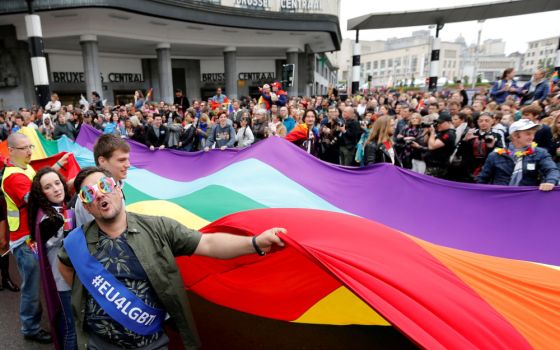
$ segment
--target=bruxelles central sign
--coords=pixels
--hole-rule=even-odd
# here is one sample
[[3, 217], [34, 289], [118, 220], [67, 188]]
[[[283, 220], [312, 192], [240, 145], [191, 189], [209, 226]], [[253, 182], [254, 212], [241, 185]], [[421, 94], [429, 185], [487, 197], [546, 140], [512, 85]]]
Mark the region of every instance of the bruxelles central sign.
[[[81, 84], [85, 83], [85, 76], [83, 72], [52, 72], [53, 83], [64, 83], [68, 84], [75, 83]], [[139, 73], [118, 73], [112, 72], [107, 74], [107, 78], [108, 82], [113, 83], [139, 83], [144, 82], [143, 76]], [[102, 73], [100, 76], [102, 83], [106, 82]]]
[[[279, 6], [281, 11], [299, 11], [297, 10], [306, 11], [312, 10], [315, 11], [320, 11], [323, 7], [320, 0], [279, 0]], [[234, 6], [261, 9], [269, 9], [272, 7], [271, 0], [234, 0]]]
[[[238, 80], [264, 81], [269, 81], [275, 79], [275, 72], [242, 72], [238, 74]], [[202, 82], [221, 82], [225, 81], [225, 73], [202, 73]]]

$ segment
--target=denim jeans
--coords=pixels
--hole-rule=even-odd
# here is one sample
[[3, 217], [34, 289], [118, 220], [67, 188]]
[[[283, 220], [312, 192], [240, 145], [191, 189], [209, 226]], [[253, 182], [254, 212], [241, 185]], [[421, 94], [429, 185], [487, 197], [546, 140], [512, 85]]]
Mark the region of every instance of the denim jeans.
[[21, 330], [24, 335], [33, 335], [39, 332], [41, 328], [40, 323], [42, 314], [42, 310], [40, 302], [40, 271], [38, 261], [36, 257], [26, 243], [23, 243], [14, 249], [13, 251], [22, 282], [21, 286], [20, 315], [22, 326]]
[[60, 341], [62, 346], [64, 350], [73, 350], [77, 349], [77, 343], [76, 334], [73, 315], [72, 316], [71, 301], [71, 291], [58, 291], [62, 306], [62, 314], [59, 320], [58, 329], [58, 334], [60, 334]]

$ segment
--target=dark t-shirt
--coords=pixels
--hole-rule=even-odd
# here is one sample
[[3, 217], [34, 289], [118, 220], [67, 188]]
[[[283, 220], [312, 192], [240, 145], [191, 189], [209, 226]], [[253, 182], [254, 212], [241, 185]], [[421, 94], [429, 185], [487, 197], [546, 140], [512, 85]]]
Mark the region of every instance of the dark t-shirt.
[[455, 138], [456, 140], [455, 130], [449, 129], [436, 133], [436, 140], [438, 139], [445, 143], [443, 147], [433, 150], [428, 151], [426, 158], [426, 165], [431, 167], [438, 166], [444, 166], [448, 165], [450, 157], [454, 151], [455, 147]]
[[[98, 250], [93, 256], [114, 276], [126, 287], [148, 305], [155, 308], [162, 308], [161, 303], [157, 297], [154, 289], [148, 280], [146, 273], [126, 240], [126, 232], [117, 238], [111, 239], [100, 231], [99, 236]], [[143, 336], [130, 331], [112, 319], [99, 305], [92, 296], [88, 293], [86, 300], [86, 312], [85, 323], [89, 331], [99, 336], [106, 341], [124, 348], [131, 348], [148, 345], [159, 339], [164, 334], [162, 330], [151, 335]]]

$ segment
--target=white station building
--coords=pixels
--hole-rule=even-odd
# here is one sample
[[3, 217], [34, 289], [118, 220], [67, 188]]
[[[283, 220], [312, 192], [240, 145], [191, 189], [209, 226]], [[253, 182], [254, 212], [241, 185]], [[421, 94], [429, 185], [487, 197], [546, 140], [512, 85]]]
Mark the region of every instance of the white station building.
[[[324, 94], [328, 86], [336, 84], [336, 69], [324, 53], [340, 50], [339, 0], [74, 0], [34, 0], [32, 4], [34, 13], [40, 15], [50, 91], [57, 92], [64, 102], [76, 102], [80, 95], [96, 91], [111, 104], [123, 104], [131, 101], [134, 91], [153, 89], [153, 100], [172, 102], [175, 89], [182, 89], [190, 99], [209, 98], [219, 86], [231, 98], [256, 95], [261, 84], [281, 80], [282, 65], [295, 64], [294, 86], [285, 89], [294, 95]], [[26, 0], [1, 0], [0, 5], [0, 109], [29, 106], [36, 102], [25, 19], [28, 9]]]

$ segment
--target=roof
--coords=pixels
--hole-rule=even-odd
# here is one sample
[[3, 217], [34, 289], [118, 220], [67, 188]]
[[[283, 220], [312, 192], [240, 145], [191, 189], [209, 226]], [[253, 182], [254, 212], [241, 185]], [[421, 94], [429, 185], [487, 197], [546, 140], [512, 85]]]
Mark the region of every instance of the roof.
[[347, 26], [348, 30], [357, 30], [406, 27], [469, 21], [474, 20], [484, 20], [493, 18], [513, 16], [541, 12], [560, 10], [560, 1], [556, 0], [511, 0], [509, 1], [501, 1], [484, 4], [466, 6], [460, 7], [438, 8], [412, 12], [400, 12], [374, 13], [350, 19]]

